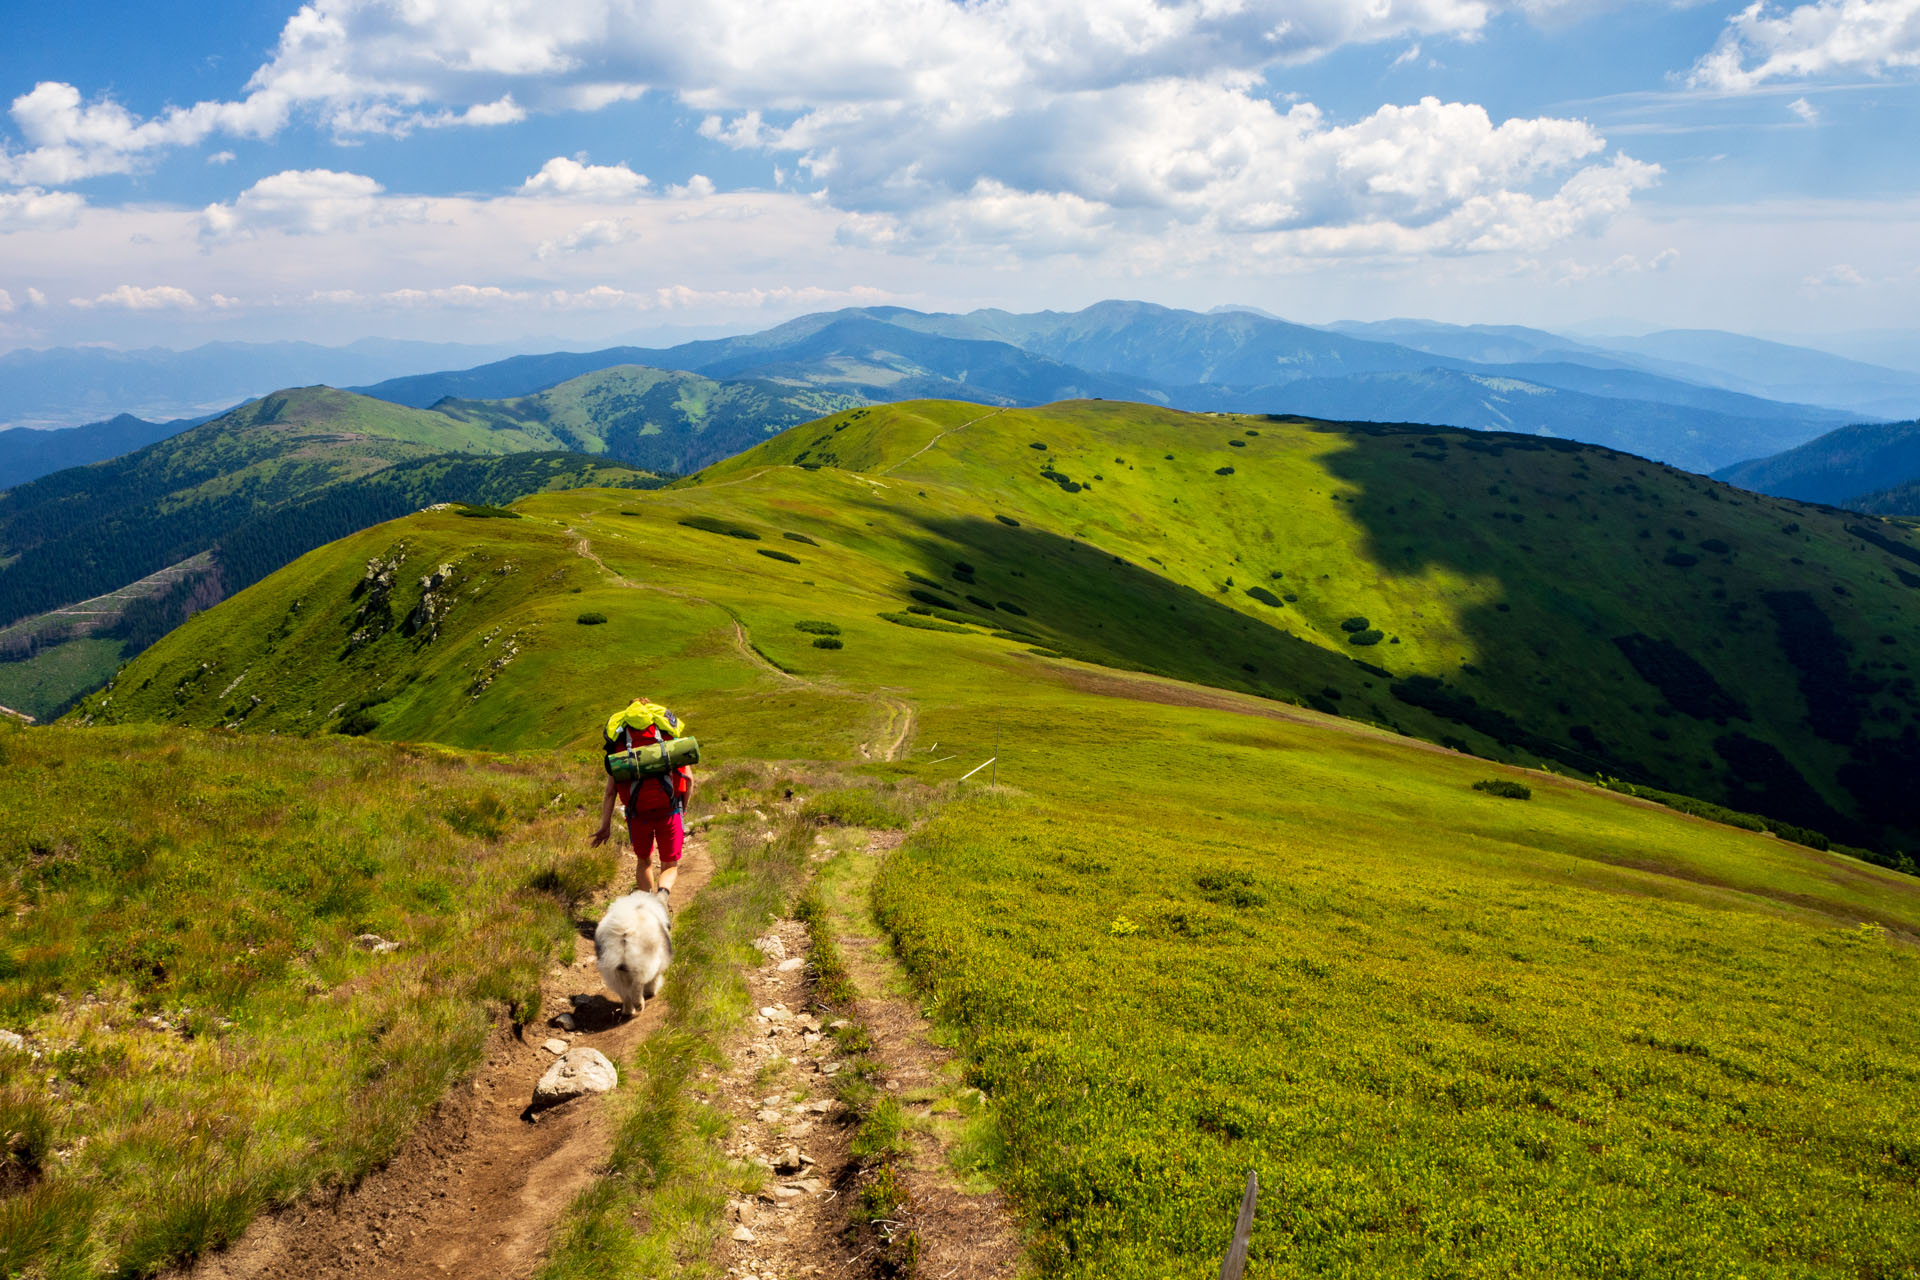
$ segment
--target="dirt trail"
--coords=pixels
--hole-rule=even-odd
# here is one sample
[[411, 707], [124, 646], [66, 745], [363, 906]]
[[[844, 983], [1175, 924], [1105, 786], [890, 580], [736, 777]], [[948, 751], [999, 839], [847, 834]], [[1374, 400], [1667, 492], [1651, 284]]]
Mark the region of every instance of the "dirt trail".
[[978, 422], [1005, 412], [1004, 407], [970, 419], [938, 433], [919, 449], [897, 462], [889, 465], [879, 474], [892, 474], [900, 467], [922, 455], [944, 438]]
[[[391, 1162], [356, 1188], [259, 1220], [233, 1248], [204, 1259], [187, 1274], [194, 1280], [342, 1280], [354, 1276], [384, 1280], [441, 1280], [530, 1276], [545, 1255], [552, 1226], [573, 1195], [590, 1181], [606, 1157], [612, 1136], [602, 1099], [591, 1095], [543, 1112], [533, 1123], [523, 1117], [535, 1082], [555, 1057], [540, 1045], [551, 1037], [598, 1049], [618, 1064], [659, 1024], [675, 988], [670, 970], [662, 996], [631, 1022], [620, 1023], [594, 963], [591, 938], [576, 937], [572, 966], [550, 968], [542, 983], [546, 1018], [525, 1030], [525, 1043], [501, 1029], [489, 1043], [487, 1060], [470, 1082], [460, 1084], [429, 1114]], [[700, 891], [712, 872], [704, 837], [691, 836], [674, 895], [682, 907]], [[549, 1025], [552, 1015], [572, 1009], [580, 1027], [573, 1034]], [[623, 861], [617, 885], [624, 892], [632, 869]]]
[[[761, 1192], [731, 1201], [720, 1255], [730, 1275], [768, 1280], [811, 1277], [862, 1278], [875, 1274], [872, 1250], [848, 1229], [849, 1201], [860, 1195], [860, 1171], [850, 1152], [854, 1118], [835, 1100], [834, 1077], [846, 1066], [828, 1029], [838, 1014], [814, 1010], [804, 962], [810, 949], [806, 926], [789, 919], [770, 929], [758, 947], [778, 940], [766, 962], [747, 976], [752, 999], [751, 1031], [720, 1080], [718, 1101], [735, 1119], [729, 1154], [744, 1161], [762, 1160], [775, 1168]], [[1003, 1280], [1018, 1274], [1023, 1250], [1002, 1196], [963, 1191], [947, 1171], [946, 1153], [930, 1125], [912, 1135], [915, 1153], [902, 1172], [913, 1194], [908, 1226], [921, 1240], [917, 1275], [934, 1280]], [[871, 936], [850, 934], [842, 940], [862, 994], [854, 1014], [875, 1038], [874, 1056], [884, 1063], [879, 1083], [925, 1123], [945, 1090], [949, 1055], [929, 1044], [926, 1021], [909, 1001], [878, 995], [887, 980]], [[790, 1151], [801, 1159], [801, 1167], [781, 1174], [782, 1154]], [[875, 833], [876, 849], [898, 844], [900, 833]]]
[[[656, 591], [690, 601], [719, 608], [728, 613], [732, 620], [732, 638], [735, 648], [747, 663], [781, 681], [845, 696], [865, 698], [884, 707], [888, 717], [882, 732], [888, 742], [877, 758], [889, 761], [900, 760], [916, 726], [917, 714], [912, 705], [900, 699], [839, 689], [800, 677], [777, 666], [754, 646], [745, 624], [728, 609], [702, 597], [670, 588], [636, 582], [613, 570], [593, 551], [588, 539], [569, 528], [566, 532], [576, 535], [576, 553], [593, 563], [619, 586], [630, 589]], [[875, 753], [866, 742], [857, 748], [863, 758], [875, 759]]]

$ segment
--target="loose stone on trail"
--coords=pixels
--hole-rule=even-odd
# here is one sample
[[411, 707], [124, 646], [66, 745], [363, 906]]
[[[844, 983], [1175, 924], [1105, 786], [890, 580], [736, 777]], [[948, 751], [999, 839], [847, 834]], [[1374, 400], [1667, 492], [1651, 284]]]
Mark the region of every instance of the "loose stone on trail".
[[549, 1038], [542, 1044], [545, 1050], [557, 1056], [562, 1056], [569, 1050], [566, 1042], [558, 1038]]
[[617, 1085], [618, 1075], [614, 1065], [598, 1049], [583, 1047], [569, 1050], [549, 1067], [536, 1086], [533, 1097], [533, 1106], [537, 1108], [554, 1105], [588, 1093], [603, 1093], [611, 1090]]
[[754, 940], [751, 945], [768, 959], [774, 961], [781, 961], [787, 958], [786, 948], [783, 940], [776, 935], [770, 934]]
[[802, 968], [805, 962], [801, 957], [793, 957], [780, 962], [777, 966], [777, 970], [781, 972], [790, 972]]
[[401, 944], [370, 933], [364, 933], [354, 938], [354, 945], [358, 948], [376, 955], [389, 953], [400, 949]]

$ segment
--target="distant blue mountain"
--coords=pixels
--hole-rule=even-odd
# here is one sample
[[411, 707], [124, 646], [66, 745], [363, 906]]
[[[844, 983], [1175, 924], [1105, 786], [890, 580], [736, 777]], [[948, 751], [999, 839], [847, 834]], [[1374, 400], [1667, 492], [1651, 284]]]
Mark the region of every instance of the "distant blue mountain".
[[162, 423], [150, 422], [124, 413], [105, 421], [65, 429], [43, 430], [24, 428], [0, 430], [0, 491], [59, 470], [111, 459], [185, 430], [205, 419], [177, 419]]
[[1905, 510], [1888, 510], [1883, 502], [1863, 501], [1867, 496], [1920, 482], [1920, 421], [1853, 425], [1826, 434], [1781, 453], [1744, 462], [1715, 472], [1715, 478], [1763, 493], [1884, 514], [1914, 514]]
[[896, 307], [859, 308], [802, 317], [759, 333], [656, 349], [624, 347], [597, 352], [518, 357], [470, 369], [396, 379], [355, 389], [419, 408], [445, 396], [522, 396], [598, 368], [633, 362], [720, 378], [763, 379], [885, 400], [938, 396], [999, 404], [1031, 404], [1072, 397], [1125, 398], [1195, 409], [1258, 409], [1357, 420], [1403, 420], [1488, 429], [1531, 431], [1610, 445], [1701, 471], [1796, 445], [1859, 416], [1822, 406], [1784, 403], [1649, 371], [1644, 357], [1600, 351], [1535, 329], [1464, 329], [1418, 322], [1386, 322], [1410, 340], [1485, 357], [1510, 356], [1524, 360], [1475, 359], [1281, 321], [1244, 309], [1203, 314], [1136, 302], [1104, 302], [1077, 312], [929, 314]]

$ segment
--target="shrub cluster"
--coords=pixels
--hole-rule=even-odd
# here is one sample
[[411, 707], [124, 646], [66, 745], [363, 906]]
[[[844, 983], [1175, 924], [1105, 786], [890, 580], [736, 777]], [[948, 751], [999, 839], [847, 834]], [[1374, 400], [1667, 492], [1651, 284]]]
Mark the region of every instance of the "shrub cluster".
[[600, 625], [609, 622], [608, 616], [603, 613], [595, 611], [580, 612], [575, 621], [580, 625]]
[[760, 534], [737, 524], [706, 515], [696, 515], [683, 518], [676, 522], [680, 525], [711, 533], [734, 537], [744, 540], [761, 540]]
[[1530, 788], [1523, 784], [1507, 779], [1485, 779], [1472, 784], [1472, 790], [1500, 797], [1521, 800], [1530, 800], [1532, 794]]

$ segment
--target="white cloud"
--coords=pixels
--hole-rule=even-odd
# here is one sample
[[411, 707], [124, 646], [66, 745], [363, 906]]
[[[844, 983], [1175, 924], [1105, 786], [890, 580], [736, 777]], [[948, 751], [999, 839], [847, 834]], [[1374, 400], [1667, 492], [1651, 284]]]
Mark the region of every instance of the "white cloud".
[[1804, 97], [1799, 97], [1788, 104], [1788, 111], [1806, 124], [1814, 124], [1818, 122], [1820, 117], [1817, 108]]
[[[1201, 226], [1226, 233], [1393, 224], [1414, 233], [1477, 202], [1523, 212], [1554, 198], [1533, 187], [1603, 148], [1598, 135], [1577, 120], [1492, 121], [1475, 105], [1425, 101], [1338, 126], [1303, 104], [1280, 110], [1266, 96], [1267, 73], [1354, 44], [1476, 38], [1501, 9], [1557, 20], [1597, 0], [1255, 0], [983, 0], [716, 0], [700, 7], [611, 0], [312, 0], [287, 21], [276, 49], [236, 103], [204, 103], [141, 122], [110, 101], [83, 106], [71, 85], [42, 85], [15, 107], [41, 149], [6, 158], [16, 174], [106, 172], [164, 144], [197, 141], [213, 130], [271, 132], [301, 109], [341, 136], [443, 126], [508, 124], [536, 111], [592, 110], [654, 91], [707, 114], [700, 132], [731, 147], [766, 151], [881, 239], [912, 247], [950, 235], [1039, 249], [1069, 242], [1074, 224], [1161, 235]], [[520, 187], [520, 194], [594, 201], [632, 199], [649, 185], [631, 169], [556, 157]], [[699, 177], [669, 193], [704, 198], [712, 186]], [[1475, 241], [1526, 236], [1485, 227]]]
[[519, 188], [520, 194], [592, 201], [611, 201], [632, 198], [650, 185], [650, 180], [644, 175], [636, 173], [625, 165], [599, 166], [564, 157], [555, 157], [546, 162], [538, 173], [527, 179]]
[[221, 150], [208, 155], [205, 160], [206, 164], [212, 166], [220, 166], [232, 163], [237, 158], [235, 153], [230, 150]]
[[631, 219], [601, 219], [583, 223], [567, 234], [543, 241], [536, 251], [536, 257], [546, 259], [562, 255], [586, 252], [626, 243], [639, 237], [641, 232]]
[[74, 226], [85, 203], [83, 197], [69, 192], [49, 192], [35, 185], [16, 192], [0, 192], [0, 233], [24, 230], [56, 230]]
[[686, 184], [670, 185], [667, 192], [670, 197], [680, 199], [702, 199], [714, 195], [715, 187], [712, 181], [704, 175], [695, 173]]
[[160, 286], [149, 288], [123, 284], [117, 288], [91, 299], [79, 298], [70, 299], [70, 305], [81, 309], [102, 308], [147, 311], [197, 308], [200, 304], [197, 298], [187, 290], [172, 286]]
[[1727, 91], [1748, 91], [1770, 81], [1812, 79], [1839, 74], [1878, 75], [1894, 69], [1920, 67], [1920, 0], [1818, 0], [1783, 10], [1757, 0], [1731, 17], [1712, 51], [1697, 61], [1688, 76], [1689, 85]]
[[45, 294], [37, 288], [29, 287], [26, 291], [28, 305], [32, 307], [42, 307], [46, 305], [47, 301]]
[[1844, 263], [1832, 265], [1824, 270], [1808, 275], [1803, 281], [1803, 287], [1812, 290], [1856, 289], [1867, 285], [1869, 281], [1853, 266]]
[[16, 309], [12, 296], [6, 289], [0, 287], [0, 314], [9, 313]]
[[79, 90], [68, 83], [42, 82], [13, 101], [10, 112], [18, 130], [33, 147], [23, 152], [0, 151], [0, 180], [12, 184], [64, 184], [101, 174], [132, 172], [143, 156], [162, 149], [199, 142], [216, 131], [247, 137], [269, 137], [285, 124], [290, 103], [283, 93], [256, 94], [241, 102], [202, 102], [188, 108], [173, 108], [153, 119], [141, 120], [110, 99], [84, 104]]
[[238, 196], [232, 204], [212, 203], [201, 213], [201, 233], [206, 239], [219, 240], [271, 231], [293, 234], [315, 234], [366, 225], [375, 221], [418, 216], [419, 203], [377, 199], [385, 188], [368, 176], [328, 170], [289, 170], [261, 179]]

